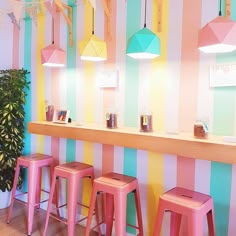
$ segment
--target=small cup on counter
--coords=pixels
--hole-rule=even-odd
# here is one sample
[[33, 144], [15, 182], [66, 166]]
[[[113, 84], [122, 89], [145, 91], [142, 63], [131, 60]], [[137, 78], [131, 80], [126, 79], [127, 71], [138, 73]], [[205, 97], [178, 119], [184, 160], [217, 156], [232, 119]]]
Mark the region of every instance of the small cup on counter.
[[106, 127], [112, 129], [117, 128], [117, 114], [115, 113], [106, 113]]
[[148, 114], [142, 114], [144, 115], [140, 115], [140, 131], [143, 132], [151, 132], [153, 131], [152, 124], [152, 115]]
[[52, 121], [53, 120], [54, 112], [54, 106], [52, 105], [47, 105], [46, 108], [46, 121]]
[[194, 126], [194, 137], [199, 138], [207, 138], [208, 136], [208, 126], [206, 122], [199, 121], [195, 123]]

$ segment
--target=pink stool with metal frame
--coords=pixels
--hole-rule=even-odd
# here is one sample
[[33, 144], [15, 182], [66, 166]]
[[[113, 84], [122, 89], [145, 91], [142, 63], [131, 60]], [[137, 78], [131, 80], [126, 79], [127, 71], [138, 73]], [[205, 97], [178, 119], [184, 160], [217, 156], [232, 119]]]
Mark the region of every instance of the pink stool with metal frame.
[[[75, 225], [88, 218], [84, 217], [77, 221], [76, 218], [76, 210], [78, 204], [84, 207], [88, 208], [90, 207], [85, 205], [78, 202], [79, 184], [82, 178], [90, 178], [92, 185], [94, 178], [94, 170], [93, 166], [86, 164], [78, 162], [71, 162], [59, 165], [54, 168], [54, 171], [49, 201], [47, 210], [45, 226], [43, 235], [46, 236], [47, 226], [48, 228], [49, 216], [63, 223], [67, 224], [67, 236], [74, 236], [75, 232]], [[67, 212], [67, 219], [62, 218], [55, 215], [52, 211], [52, 201], [57, 184], [59, 178], [67, 179], [68, 191], [68, 199], [66, 203], [56, 208], [59, 209], [66, 206], [68, 207]]]
[[198, 192], [187, 189], [176, 187], [166, 192], [162, 195], [160, 197], [157, 215], [156, 219], [154, 232], [154, 236], [158, 236], [160, 235], [163, 218], [165, 211], [171, 211], [171, 222], [170, 235], [179, 235], [182, 214], [183, 215], [187, 216], [188, 231], [188, 235], [195, 236], [199, 236], [203, 235], [203, 218], [207, 215], [208, 227], [210, 236], [215, 236], [214, 211], [213, 200], [211, 196]]
[[[41, 203], [48, 201], [48, 199], [41, 201], [41, 191], [49, 193], [48, 191], [41, 189], [41, 173], [43, 167], [50, 167], [50, 175], [52, 176], [54, 166], [53, 163], [54, 161], [52, 156], [41, 154], [33, 154], [26, 156], [22, 156], [17, 159], [17, 163], [15, 173], [13, 187], [12, 191], [11, 202], [8, 212], [7, 218], [7, 222], [9, 224], [13, 208], [14, 202], [15, 200], [28, 206], [28, 227], [27, 231], [28, 235], [31, 235], [32, 231], [34, 212], [35, 207], [39, 208]], [[18, 194], [16, 194], [16, 191], [20, 169], [21, 167], [28, 168], [28, 192], [21, 192]], [[27, 202], [21, 201], [18, 197], [24, 194], [28, 194], [28, 198]], [[50, 178], [51, 183], [51, 176]]]
[[[128, 193], [134, 192], [136, 206], [138, 226], [127, 224], [131, 227], [135, 228], [139, 230], [139, 235], [142, 236], [144, 235], [143, 230], [142, 218], [141, 211], [141, 207], [138, 182], [136, 178], [129, 176], [116, 173], [109, 173], [94, 180], [92, 195], [89, 212], [86, 228], [85, 236], [89, 236], [90, 228], [92, 217], [93, 210], [96, 202], [98, 193], [106, 193], [106, 210], [105, 215], [106, 231], [106, 235], [111, 235], [112, 231], [114, 210], [115, 212], [115, 236], [122, 236], [126, 235], [126, 217], [127, 197]], [[98, 227], [102, 222], [92, 228]]]

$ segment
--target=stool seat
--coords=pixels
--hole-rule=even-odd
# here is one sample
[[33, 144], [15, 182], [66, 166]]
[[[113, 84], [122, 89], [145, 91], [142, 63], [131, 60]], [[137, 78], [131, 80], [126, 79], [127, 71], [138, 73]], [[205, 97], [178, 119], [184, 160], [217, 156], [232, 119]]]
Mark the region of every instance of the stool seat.
[[106, 203], [105, 221], [97, 225], [98, 227], [102, 223], [106, 223], [106, 236], [111, 235], [112, 231], [113, 219], [114, 213], [115, 211], [115, 236], [124, 236], [126, 233], [126, 218], [127, 196], [130, 193], [134, 193], [136, 206], [137, 217], [138, 223], [138, 227], [128, 224], [131, 227], [135, 228], [139, 230], [139, 235], [143, 236], [143, 228], [142, 219], [140, 198], [139, 191], [138, 180], [134, 177], [129, 176], [117, 173], [112, 172], [95, 179], [94, 181], [92, 195], [89, 212], [86, 228], [85, 236], [89, 236], [91, 222], [92, 220], [92, 212], [95, 206], [97, 194], [100, 193], [106, 193], [106, 200], [105, 205]]
[[[74, 236], [75, 232], [75, 225], [83, 220], [87, 219], [87, 216], [77, 221], [76, 218], [76, 208], [78, 204], [83, 207], [89, 208], [90, 207], [78, 202], [78, 197], [80, 182], [83, 178], [87, 178], [87, 177], [91, 179], [91, 184], [93, 183], [94, 177], [94, 169], [92, 165], [87, 164], [74, 161], [76, 162], [70, 162], [56, 166], [54, 169], [52, 184], [50, 194], [48, 206], [46, 215], [46, 219], [44, 231], [43, 235], [46, 236], [47, 226], [48, 228], [49, 216], [63, 223], [67, 224], [67, 236]], [[59, 178], [63, 178], [67, 180], [68, 192], [68, 196], [67, 203], [61, 205], [56, 207], [57, 210], [61, 208], [66, 206], [68, 207], [67, 212], [67, 220], [59, 216], [61, 215], [54, 215], [52, 211], [52, 201], [54, 194], [58, 193], [57, 183]]]
[[170, 235], [178, 235], [180, 230], [181, 217], [183, 215], [187, 216], [188, 230], [188, 235], [194, 236], [198, 236], [203, 235], [203, 219], [206, 214], [207, 218], [209, 231], [209, 236], [215, 236], [214, 215], [214, 211], [213, 200], [211, 196], [202, 193], [179, 187], [176, 187], [166, 192], [160, 196], [158, 210], [156, 219], [154, 232], [154, 236], [159, 236], [161, 231], [161, 227], [164, 214], [165, 211], [171, 211], [171, 222]]
[[[41, 203], [47, 201], [49, 199], [41, 200], [41, 191], [48, 193], [50, 192], [42, 189], [41, 188], [41, 183], [42, 167], [50, 167], [50, 173], [52, 176], [53, 166], [54, 161], [52, 156], [42, 154], [38, 153], [34, 153], [27, 156], [22, 156], [18, 157], [17, 162], [15, 173], [13, 186], [12, 190], [11, 203], [8, 211], [7, 220], [9, 224], [13, 208], [14, 200], [27, 205], [28, 211], [28, 226], [27, 231], [30, 236], [32, 232], [33, 219], [34, 213], [34, 208], [37, 206], [39, 209]], [[28, 192], [21, 192], [18, 194], [16, 194], [16, 190], [20, 171], [20, 168], [28, 168]], [[28, 193], [27, 202], [25, 202], [19, 199], [19, 196], [23, 195]], [[49, 181], [51, 183], [51, 176]]]

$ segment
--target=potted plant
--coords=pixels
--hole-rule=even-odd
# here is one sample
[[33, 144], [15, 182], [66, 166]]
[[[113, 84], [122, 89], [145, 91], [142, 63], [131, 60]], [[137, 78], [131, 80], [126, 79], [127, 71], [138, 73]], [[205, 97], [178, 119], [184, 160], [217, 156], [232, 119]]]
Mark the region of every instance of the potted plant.
[[[10, 69], [8, 70], [0, 70], [0, 192], [9, 192], [12, 190], [17, 159], [21, 154], [24, 147], [24, 119], [25, 115], [24, 106], [26, 102], [26, 90], [29, 89], [29, 82], [27, 81], [27, 77], [28, 71], [24, 69]], [[21, 187], [23, 180], [23, 175], [22, 171], [18, 180], [18, 186]]]

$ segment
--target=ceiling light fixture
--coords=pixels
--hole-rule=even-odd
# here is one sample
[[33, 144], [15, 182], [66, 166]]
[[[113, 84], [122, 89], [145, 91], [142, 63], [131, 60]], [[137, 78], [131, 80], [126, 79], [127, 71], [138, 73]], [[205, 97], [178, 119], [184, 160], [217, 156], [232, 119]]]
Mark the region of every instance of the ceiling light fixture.
[[145, 11], [144, 24], [144, 28], [143, 28], [137, 32], [130, 38], [129, 38], [127, 47], [126, 52], [127, 55], [135, 59], [152, 59], [157, 57], [160, 56], [160, 40], [158, 36], [153, 32], [150, 30], [146, 28], [146, 12], [147, 0], [145, 0]]
[[79, 49], [81, 57], [81, 60], [90, 61], [103, 61], [107, 59], [107, 46], [105, 41], [100, 39], [95, 35], [94, 34], [94, 8], [92, 8], [93, 12], [92, 13], [93, 19], [92, 32], [92, 36], [88, 39], [82, 40], [84, 41], [79, 42]]
[[198, 49], [206, 53], [222, 53], [231, 52], [235, 50], [236, 50], [236, 22], [233, 21], [226, 17], [223, 17], [221, 11], [221, 0], [220, 1], [220, 5], [219, 16], [205, 25], [199, 32], [198, 45]]
[[[58, 45], [54, 43], [54, 20], [55, 14], [53, 15], [52, 13], [52, 43], [48, 46], [42, 49], [41, 50], [41, 62], [43, 66], [52, 67], [64, 67], [66, 64], [66, 54], [65, 50], [61, 49]], [[72, 34], [73, 36], [72, 25], [72, 7], [65, 4], [60, 1], [62, 0], [54, 0], [53, 2], [53, 6], [56, 13], [56, 8], [62, 14], [66, 21], [69, 27], [69, 43], [71, 47], [73, 45]], [[64, 12], [65, 8], [67, 11], [68, 9], [69, 17]]]

